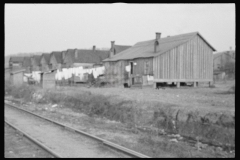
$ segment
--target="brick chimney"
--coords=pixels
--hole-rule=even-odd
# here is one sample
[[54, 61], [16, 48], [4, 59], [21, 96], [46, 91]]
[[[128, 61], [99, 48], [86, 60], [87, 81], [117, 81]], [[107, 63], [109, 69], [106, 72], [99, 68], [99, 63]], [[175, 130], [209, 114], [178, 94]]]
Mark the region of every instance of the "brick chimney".
[[93, 47], [93, 51], [95, 52], [96, 48], [95, 44]]
[[156, 38], [154, 44], [154, 53], [157, 53], [159, 50], [159, 43], [161, 35], [161, 33], [156, 32]]
[[114, 45], [115, 41], [111, 41], [111, 49], [115, 48], [114, 47]]

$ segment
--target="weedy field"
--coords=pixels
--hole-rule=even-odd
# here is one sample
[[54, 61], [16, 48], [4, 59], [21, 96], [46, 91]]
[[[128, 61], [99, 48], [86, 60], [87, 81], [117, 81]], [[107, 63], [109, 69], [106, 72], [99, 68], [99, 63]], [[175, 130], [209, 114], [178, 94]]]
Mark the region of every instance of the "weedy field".
[[[227, 81], [226, 83], [218, 82], [214, 86], [210, 88], [204, 84], [200, 84], [198, 88], [188, 87], [183, 87], [179, 89], [169, 88], [155, 90], [151, 88], [135, 89], [113, 88], [95, 88], [73, 87], [62, 87], [57, 89], [47, 90], [32, 86], [27, 86], [15, 87], [5, 83], [5, 94], [13, 96], [15, 98], [20, 98], [26, 101], [32, 101], [39, 104], [58, 104], [66, 107], [70, 109], [74, 112], [84, 113], [90, 117], [96, 117], [116, 121], [127, 126], [125, 127], [139, 135], [138, 141], [139, 145], [148, 146], [149, 151], [142, 151], [153, 157], [160, 157], [162, 151], [171, 152], [180, 157], [201, 157], [201, 154], [189, 151], [180, 141], [179, 137], [183, 138], [186, 141], [194, 143], [194, 147], [198, 150], [211, 146], [215, 147], [214, 153], [210, 153], [216, 157], [222, 157], [221, 150], [230, 153], [235, 149], [235, 86], [235, 81]], [[179, 136], [169, 140], [162, 137], [168, 135], [175, 135]], [[177, 142], [172, 144], [171, 140]]]

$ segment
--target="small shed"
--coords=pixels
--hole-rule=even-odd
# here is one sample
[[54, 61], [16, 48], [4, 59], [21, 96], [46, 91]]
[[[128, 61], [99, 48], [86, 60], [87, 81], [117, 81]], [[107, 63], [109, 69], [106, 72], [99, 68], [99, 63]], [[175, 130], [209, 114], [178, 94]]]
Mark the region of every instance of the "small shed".
[[55, 81], [55, 77], [56, 71], [49, 71], [51, 72], [47, 72], [43, 73], [41, 78], [42, 82], [42, 88], [55, 88], [56, 84]]
[[23, 78], [25, 69], [22, 69], [18, 70], [12, 70], [10, 73], [10, 80], [11, 84], [16, 85], [22, 85], [24, 83]]

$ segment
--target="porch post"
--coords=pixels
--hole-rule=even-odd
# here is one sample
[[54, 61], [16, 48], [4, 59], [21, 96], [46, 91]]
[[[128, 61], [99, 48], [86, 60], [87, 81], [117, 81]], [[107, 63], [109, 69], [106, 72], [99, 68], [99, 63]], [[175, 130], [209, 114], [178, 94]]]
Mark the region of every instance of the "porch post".
[[180, 88], [180, 82], [177, 82], [177, 88]]
[[156, 89], [157, 87], [157, 82], [153, 82], [153, 88]]
[[196, 87], [196, 82], [193, 82], [193, 87]]

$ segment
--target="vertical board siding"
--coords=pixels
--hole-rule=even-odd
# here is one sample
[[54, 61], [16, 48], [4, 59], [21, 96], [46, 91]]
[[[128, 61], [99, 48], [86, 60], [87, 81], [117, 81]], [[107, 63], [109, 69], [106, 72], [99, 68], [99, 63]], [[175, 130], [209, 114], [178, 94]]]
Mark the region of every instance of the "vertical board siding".
[[139, 75], [142, 76], [146, 73], [144, 73], [145, 67], [145, 62], [148, 62], [148, 69], [146, 74], [149, 75], [153, 75], [153, 58], [138, 58], [140, 59], [129, 60], [125, 60], [110, 62], [104, 62], [105, 70], [105, 75], [106, 79], [110, 82], [114, 82], [116, 85], [120, 85], [124, 83], [125, 81], [125, 74], [127, 73], [125, 69], [125, 66], [130, 65], [128, 64], [132, 61], [137, 63], [137, 65], [134, 65], [133, 68], [133, 76]]
[[183, 79], [192, 81], [205, 80], [211, 80], [213, 76], [213, 51], [198, 35], [188, 42], [176, 47], [171, 50], [156, 57], [150, 58], [140, 58], [132, 60], [122, 60], [114, 62], [104, 62], [105, 70], [105, 77], [110, 81], [114, 81], [119, 84], [124, 83], [124, 75], [126, 74], [125, 67], [132, 61], [138, 64], [133, 66], [133, 76], [140, 75], [145, 75], [145, 63], [147, 60], [149, 65], [146, 73], [149, 75], [154, 75], [154, 79], [168, 79], [166, 80], [173, 79]]
[[213, 52], [211, 48], [205, 43], [205, 41], [198, 36], [197, 36], [190, 40], [190, 41], [160, 55], [154, 58], [153, 62], [154, 76], [155, 79], [178, 79], [201, 80], [211, 80], [213, 76], [213, 56]]
[[184, 65], [184, 76], [183, 76], [186, 80], [187, 76], [187, 47], [185, 43], [184, 48], [184, 53], [183, 51], [184, 58], [182, 62]]

